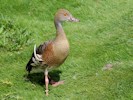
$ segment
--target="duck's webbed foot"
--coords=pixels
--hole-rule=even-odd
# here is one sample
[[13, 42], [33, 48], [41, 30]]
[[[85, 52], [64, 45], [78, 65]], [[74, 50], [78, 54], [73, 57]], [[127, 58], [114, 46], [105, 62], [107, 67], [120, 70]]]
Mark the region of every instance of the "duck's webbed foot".
[[64, 81], [54, 81], [53, 78], [52, 80], [50, 76], [48, 76], [49, 80], [49, 83], [54, 87], [58, 86], [59, 85], [64, 84]]
[[56, 82], [52, 80], [50, 83], [53, 87], [55, 87], [59, 85], [64, 84], [64, 81], [60, 81]]

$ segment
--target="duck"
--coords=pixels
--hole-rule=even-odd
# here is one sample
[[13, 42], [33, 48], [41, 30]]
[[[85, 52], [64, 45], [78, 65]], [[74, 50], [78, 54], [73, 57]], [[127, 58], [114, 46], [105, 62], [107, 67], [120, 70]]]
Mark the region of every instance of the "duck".
[[[41, 44], [37, 47], [34, 44], [34, 49], [31, 57], [29, 61], [26, 66], [26, 70], [27, 70], [29, 74], [32, 70], [33, 69], [37, 69], [35, 68], [41, 69], [44, 73], [45, 89], [45, 93], [47, 97], [49, 95], [48, 90], [49, 81], [49, 77], [48, 73], [52, 70], [59, 67], [60, 65], [64, 63], [69, 54], [69, 42], [64, 31], [62, 26], [62, 22], [68, 21], [71, 22], [79, 22], [79, 19], [77, 19], [74, 17], [72, 15], [68, 10], [64, 9], [59, 9], [56, 13], [54, 17], [54, 22], [56, 30], [56, 35], [54, 39], [47, 41]], [[64, 83], [64, 81], [54, 82], [52, 80], [52, 85], [55, 86], [57, 86]]]

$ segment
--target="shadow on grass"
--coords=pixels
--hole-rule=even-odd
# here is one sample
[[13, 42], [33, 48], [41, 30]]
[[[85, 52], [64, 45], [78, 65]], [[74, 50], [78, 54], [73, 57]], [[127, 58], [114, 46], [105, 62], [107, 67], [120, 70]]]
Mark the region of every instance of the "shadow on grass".
[[[27, 75], [25, 73], [24, 77], [26, 78], [26, 81], [29, 81], [33, 83], [38, 84], [42, 86], [45, 84], [44, 75], [44, 73], [42, 72], [38, 72], [36, 73], [31, 73]], [[51, 81], [51, 79], [57, 82], [60, 80], [60, 74], [63, 72], [59, 70], [54, 70], [50, 72], [49, 73], [50, 78], [49, 81]]]

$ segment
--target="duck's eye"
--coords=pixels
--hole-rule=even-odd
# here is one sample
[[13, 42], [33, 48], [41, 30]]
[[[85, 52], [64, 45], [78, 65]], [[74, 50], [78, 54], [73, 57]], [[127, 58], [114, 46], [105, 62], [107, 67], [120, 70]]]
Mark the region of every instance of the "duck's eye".
[[69, 14], [65, 13], [64, 12], [64, 16], [67, 16]]

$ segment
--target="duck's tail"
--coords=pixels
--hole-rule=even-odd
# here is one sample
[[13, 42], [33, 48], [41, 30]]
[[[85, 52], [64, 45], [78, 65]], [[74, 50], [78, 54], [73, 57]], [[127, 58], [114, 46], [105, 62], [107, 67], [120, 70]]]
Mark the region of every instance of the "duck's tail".
[[31, 71], [33, 66], [31, 64], [33, 63], [32, 58], [34, 55], [33, 53], [32, 56], [26, 66], [26, 70], [30, 73], [30, 71]]

